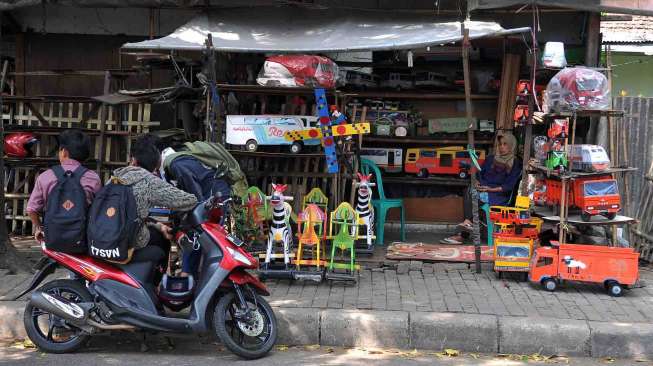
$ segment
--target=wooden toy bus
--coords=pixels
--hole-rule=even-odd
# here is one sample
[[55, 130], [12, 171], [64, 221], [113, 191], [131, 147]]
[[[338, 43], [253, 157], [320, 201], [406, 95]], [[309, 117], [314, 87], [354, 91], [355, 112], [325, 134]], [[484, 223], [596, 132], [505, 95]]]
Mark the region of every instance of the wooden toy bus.
[[[432, 148], [415, 148], [407, 149], [404, 167], [405, 172], [415, 174], [422, 179], [432, 174], [456, 175], [461, 178], [467, 178], [471, 172], [475, 171], [467, 150], [463, 147], [459, 146], [454, 147]], [[485, 151], [477, 150], [478, 161], [479, 165], [482, 164], [485, 158]]]

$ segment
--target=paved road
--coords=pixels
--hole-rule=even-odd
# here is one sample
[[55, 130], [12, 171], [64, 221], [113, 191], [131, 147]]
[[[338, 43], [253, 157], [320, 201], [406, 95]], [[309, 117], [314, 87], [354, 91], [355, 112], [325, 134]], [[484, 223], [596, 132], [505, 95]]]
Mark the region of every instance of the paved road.
[[218, 345], [208, 340], [198, 342], [197, 338], [173, 339], [173, 346], [169, 345], [163, 337], [152, 337], [147, 340], [149, 350], [141, 351], [142, 343], [136, 335], [127, 335], [119, 341], [107, 337], [95, 339], [90, 345], [78, 353], [62, 355], [45, 354], [33, 349], [22, 349], [16, 344], [8, 344], [0, 345], [0, 365], [35, 365], [61, 366], [82, 365], [87, 366], [102, 365], [139, 366], [144, 365], [171, 366], [200, 365], [214, 366], [240, 364], [258, 366], [330, 365], [367, 366], [371, 365], [388, 366], [423, 365], [462, 366], [537, 365], [566, 364], [588, 366], [609, 364], [622, 366], [635, 364], [640, 365], [653, 364], [642, 360], [625, 360], [574, 358], [556, 358], [548, 360], [538, 360], [532, 359], [523, 361], [522, 357], [529, 356], [507, 355], [501, 356], [493, 355], [463, 354], [453, 357], [433, 352], [407, 351], [356, 348], [348, 349], [315, 346], [291, 347], [278, 346], [268, 357], [260, 360], [246, 362], [239, 359]]

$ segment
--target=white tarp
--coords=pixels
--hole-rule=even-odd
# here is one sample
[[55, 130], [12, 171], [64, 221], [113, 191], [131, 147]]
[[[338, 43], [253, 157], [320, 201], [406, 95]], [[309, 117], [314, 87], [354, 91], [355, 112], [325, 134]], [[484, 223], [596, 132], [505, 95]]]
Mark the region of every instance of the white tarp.
[[[212, 34], [214, 47], [218, 50], [240, 52], [334, 52], [376, 50], [412, 49], [458, 41], [462, 38], [460, 22], [435, 22], [435, 15], [427, 14], [410, 14], [398, 12], [348, 11], [333, 9], [322, 10], [284, 7], [257, 7], [253, 8], [236, 8], [211, 11], [198, 16], [166, 37], [134, 43], [126, 43], [122, 48], [139, 49], [156, 49], [199, 50], [203, 48], [208, 32]], [[465, 23], [471, 38], [530, 31], [530, 28], [503, 29], [499, 24], [492, 22], [469, 21]]]

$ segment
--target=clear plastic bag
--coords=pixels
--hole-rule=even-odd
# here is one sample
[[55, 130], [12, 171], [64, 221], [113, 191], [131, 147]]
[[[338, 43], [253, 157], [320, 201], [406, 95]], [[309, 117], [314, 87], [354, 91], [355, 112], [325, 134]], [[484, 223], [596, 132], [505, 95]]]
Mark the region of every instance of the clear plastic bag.
[[577, 110], [607, 110], [610, 106], [611, 94], [607, 78], [600, 72], [584, 67], [572, 67], [563, 69], [554, 76], [548, 84], [545, 92], [543, 109], [545, 113], [560, 112], [569, 112]]
[[327, 57], [308, 55], [278, 55], [267, 58], [257, 77], [257, 84], [264, 86], [303, 87], [314, 87], [335, 88], [339, 76], [339, 72], [337, 64]]

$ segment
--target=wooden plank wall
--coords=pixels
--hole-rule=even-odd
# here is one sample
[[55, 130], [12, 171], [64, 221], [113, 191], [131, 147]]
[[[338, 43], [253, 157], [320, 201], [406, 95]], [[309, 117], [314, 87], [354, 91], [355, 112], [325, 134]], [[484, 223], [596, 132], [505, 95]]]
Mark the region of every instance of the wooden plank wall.
[[[64, 128], [83, 128], [91, 137], [92, 157], [85, 165], [92, 169], [100, 155], [99, 149], [101, 137], [99, 132], [100, 116], [99, 101], [71, 101], [60, 100], [40, 101], [16, 101], [6, 104], [1, 119], [7, 130], [22, 128], [33, 130], [39, 139], [39, 143], [33, 149], [34, 156], [26, 159], [6, 159], [6, 185], [7, 208], [6, 217], [11, 234], [27, 235], [31, 233], [31, 226], [26, 213], [27, 201], [35, 180], [39, 173], [57, 163], [56, 157], [57, 145], [56, 137]], [[108, 179], [112, 169], [128, 164], [131, 139], [139, 134], [149, 132], [150, 128], [159, 124], [150, 120], [150, 104], [129, 104], [109, 107], [107, 122], [107, 132], [104, 137], [105, 147], [104, 167], [100, 173], [102, 180]], [[45, 120], [49, 126], [45, 128], [37, 115]]]

